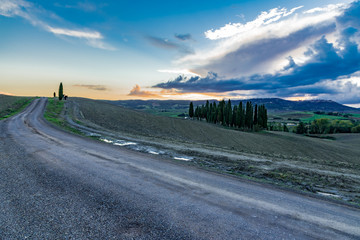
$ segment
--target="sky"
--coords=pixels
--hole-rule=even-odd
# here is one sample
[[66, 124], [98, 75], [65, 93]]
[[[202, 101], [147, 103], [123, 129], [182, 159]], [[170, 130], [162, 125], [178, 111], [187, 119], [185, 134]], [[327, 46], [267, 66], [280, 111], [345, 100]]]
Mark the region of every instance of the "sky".
[[41, 0], [0, 0], [0, 93], [25, 96], [50, 96], [58, 90], [59, 83], [63, 82], [65, 95], [101, 99], [220, 99], [224, 98], [239, 99], [276, 97], [293, 100], [323, 99], [336, 101], [351, 106], [360, 107], [360, 1], [323, 0], [273, 1], [256, 0], [250, 1], [211, 1], [161, 1], [129, 1], [59, 0], [55, 1]]

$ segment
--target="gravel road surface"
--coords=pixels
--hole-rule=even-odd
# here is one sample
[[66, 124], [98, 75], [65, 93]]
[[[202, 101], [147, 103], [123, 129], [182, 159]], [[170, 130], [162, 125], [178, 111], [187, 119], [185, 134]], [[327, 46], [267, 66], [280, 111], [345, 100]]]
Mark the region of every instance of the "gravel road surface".
[[278, 189], [269, 186], [242, 180], [190, 167], [153, 155], [136, 152], [83, 137], [73, 135], [53, 127], [44, 120], [42, 116], [46, 103], [46, 98], [34, 100], [25, 111], [11, 118], [0, 122], [0, 239], [360, 239], [360, 209], [354, 208], [320, 199]]

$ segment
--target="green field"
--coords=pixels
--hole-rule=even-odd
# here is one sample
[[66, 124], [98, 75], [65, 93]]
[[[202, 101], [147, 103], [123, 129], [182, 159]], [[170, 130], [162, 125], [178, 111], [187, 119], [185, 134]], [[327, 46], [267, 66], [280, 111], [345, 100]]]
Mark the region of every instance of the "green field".
[[360, 118], [360, 114], [351, 114], [353, 117]]
[[313, 114], [313, 116], [308, 118], [301, 118], [301, 121], [306, 122], [311, 122], [318, 119], [322, 119], [339, 120], [346, 120], [350, 119], [342, 116], [335, 116], [324, 114]]

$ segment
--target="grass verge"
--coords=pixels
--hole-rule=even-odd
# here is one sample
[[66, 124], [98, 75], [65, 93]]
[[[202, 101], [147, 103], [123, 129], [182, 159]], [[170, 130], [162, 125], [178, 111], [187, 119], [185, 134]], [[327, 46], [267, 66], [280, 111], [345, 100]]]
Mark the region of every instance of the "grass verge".
[[0, 120], [8, 118], [20, 112], [28, 106], [34, 99], [35, 98], [21, 98], [9, 106], [7, 108], [0, 112]]
[[64, 102], [53, 98], [49, 98], [48, 101], [44, 114], [44, 118], [51, 123], [60, 127], [66, 130], [74, 133], [77, 134], [84, 135], [77, 129], [73, 128], [68, 125], [66, 121], [63, 117], [62, 112], [64, 108]]

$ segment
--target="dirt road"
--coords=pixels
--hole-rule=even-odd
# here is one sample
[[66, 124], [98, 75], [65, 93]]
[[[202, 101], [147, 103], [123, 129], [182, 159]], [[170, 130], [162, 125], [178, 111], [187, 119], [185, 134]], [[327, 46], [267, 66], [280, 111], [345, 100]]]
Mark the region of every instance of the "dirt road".
[[47, 124], [42, 116], [46, 103], [46, 98], [36, 100], [22, 113], [0, 123], [0, 239], [191, 239], [356, 239], [360, 239], [360, 210], [319, 199], [309, 197], [273, 188], [266, 185], [249, 182], [181, 165], [152, 155], [135, 152], [61, 131]]

